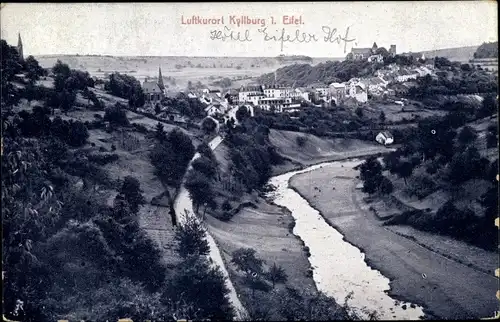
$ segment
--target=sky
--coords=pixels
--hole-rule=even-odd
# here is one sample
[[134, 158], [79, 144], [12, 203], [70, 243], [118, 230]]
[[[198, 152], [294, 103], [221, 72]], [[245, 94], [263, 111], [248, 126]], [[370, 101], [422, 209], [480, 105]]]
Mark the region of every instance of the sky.
[[[24, 55], [74, 54], [86, 55], [145, 56], [223, 56], [272, 57], [280, 54], [291, 55], [307, 55], [313, 57], [343, 57], [353, 47], [371, 47], [374, 41], [380, 47], [395, 44], [398, 52], [419, 51], [455, 47], [479, 45], [484, 42], [498, 41], [497, 1], [436, 1], [437, 2], [371, 2], [213, 3], [51, 3], [3, 3], [0, 13], [0, 37], [12, 45], [17, 44], [17, 34], [22, 33]], [[184, 24], [194, 17], [220, 19], [217, 24]], [[266, 25], [236, 25], [234, 17], [241, 19], [263, 19]], [[300, 25], [283, 24], [284, 16], [302, 17]], [[239, 31], [240, 35], [240, 41], [235, 40]]]

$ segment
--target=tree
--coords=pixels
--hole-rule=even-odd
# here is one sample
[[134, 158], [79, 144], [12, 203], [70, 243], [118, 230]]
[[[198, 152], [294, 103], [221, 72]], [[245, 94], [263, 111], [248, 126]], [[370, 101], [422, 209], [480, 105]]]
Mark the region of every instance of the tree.
[[233, 208], [232, 207], [228, 200], [225, 200], [222, 205], [221, 208], [224, 211], [229, 211]]
[[69, 77], [71, 72], [71, 70], [68, 65], [63, 63], [59, 60], [58, 60], [54, 66], [53, 65], [52, 72], [56, 75], [61, 75], [65, 78]]
[[133, 77], [128, 75], [122, 74], [116, 72], [109, 76], [109, 80], [105, 84], [105, 90], [116, 96], [129, 100], [129, 105], [132, 107], [140, 107], [144, 105], [145, 101], [145, 96], [139, 81]]
[[237, 270], [242, 271], [248, 274], [254, 274], [262, 275], [263, 269], [264, 260], [257, 258], [255, 249], [249, 248], [240, 248], [232, 252], [232, 258], [231, 263], [236, 265]]
[[162, 296], [165, 302], [185, 302], [197, 310], [197, 320], [232, 320], [234, 317], [234, 311], [228, 298], [229, 291], [226, 286], [225, 281], [225, 277], [217, 266], [213, 267], [204, 257], [196, 256], [190, 256], [176, 267], [172, 277]]
[[296, 139], [297, 144], [299, 147], [303, 147], [307, 141], [307, 137], [305, 136], [297, 136]]
[[70, 146], [75, 147], [79, 147], [86, 143], [87, 139], [88, 139], [89, 135], [87, 128], [81, 121], [75, 121], [71, 120], [69, 123], [69, 130], [68, 137], [64, 138], [60, 138], [66, 141]]
[[185, 186], [188, 191], [191, 198], [195, 207], [197, 213], [198, 213], [200, 206], [213, 202], [214, 196], [214, 192], [210, 180], [207, 176], [200, 172], [195, 170], [193, 170], [188, 173], [186, 180]]
[[39, 66], [38, 62], [34, 57], [30, 55], [25, 60], [25, 67], [27, 72], [27, 76], [32, 83], [33, 83], [39, 79], [40, 77], [45, 75], [45, 70], [40, 66]]
[[155, 106], [155, 114], [157, 115], [161, 113], [161, 104], [159, 103], [158, 102]]
[[459, 133], [457, 139], [458, 142], [460, 147], [464, 147], [469, 145], [473, 143], [477, 138], [478, 137], [476, 131], [472, 127], [468, 126], [464, 126], [462, 130]]
[[286, 283], [288, 277], [283, 268], [275, 263], [273, 263], [266, 275], [268, 279], [272, 282], [272, 287], [274, 288], [276, 283]]
[[105, 110], [104, 120], [113, 124], [126, 126], [130, 124], [130, 123], [127, 117], [125, 108], [119, 103], [118, 102], [113, 106], [107, 107]]
[[139, 209], [139, 206], [145, 204], [146, 200], [142, 194], [143, 192], [140, 187], [140, 182], [135, 178], [131, 176], [125, 176], [122, 186], [119, 193], [122, 194], [129, 204], [131, 209], [133, 213], [137, 213]]
[[206, 117], [202, 122], [201, 126], [203, 130], [206, 134], [210, 134], [215, 133], [215, 131], [217, 127], [217, 122], [211, 117]]
[[357, 109], [356, 107], [355, 114], [360, 118], [364, 117], [363, 116], [363, 109], [359, 107]]
[[213, 162], [213, 161], [208, 158], [204, 156], [200, 156], [192, 162], [192, 165], [193, 169], [201, 173], [207, 177], [208, 179], [213, 180], [215, 179], [217, 173], [217, 169], [216, 166]]
[[385, 169], [391, 171], [389, 172], [393, 174], [397, 173], [398, 168], [400, 164], [400, 153], [399, 153], [395, 151], [387, 154], [383, 157], [384, 165], [385, 165]]
[[249, 287], [252, 291], [252, 299], [256, 298], [255, 297], [255, 291], [257, 290], [265, 292], [269, 292], [270, 288], [267, 282], [259, 275], [258, 274], [246, 273], [243, 278], [243, 283]]
[[498, 103], [495, 96], [491, 94], [489, 94], [484, 97], [482, 104], [480, 108], [477, 112], [477, 117], [484, 117], [489, 116], [497, 112], [498, 110]]
[[376, 177], [380, 177], [382, 173], [382, 167], [380, 163], [376, 158], [375, 156], [372, 156], [368, 158], [360, 165], [360, 176], [363, 181]]
[[498, 142], [497, 140], [498, 132], [498, 128], [496, 124], [491, 124], [493, 125], [488, 126], [487, 131], [488, 129], [487, 136], [487, 148], [492, 148], [497, 147]]
[[380, 192], [384, 194], [389, 194], [393, 191], [393, 187], [392, 183], [387, 177], [383, 177], [383, 178], [380, 183], [378, 189], [379, 187]]
[[384, 111], [381, 111], [379, 117], [379, 119], [381, 123], [385, 123], [386, 119], [386, 117]]
[[166, 137], [166, 134], [164, 130], [164, 125], [162, 123], [158, 122], [155, 129], [155, 136], [159, 141], [163, 141]]
[[240, 106], [236, 112], [235, 115], [239, 123], [244, 123], [242, 122], [251, 116], [249, 109], [245, 106]]
[[210, 248], [208, 243], [206, 239], [206, 234], [205, 230], [201, 225], [197, 219], [193, 217], [186, 214], [186, 220], [183, 224], [179, 225], [175, 233], [174, 237], [177, 242], [177, 251], [181, 257], [186, 258], [193, 255], [200, 256], [204, 256], [209, 254]]
[[165, 184], [176, 188], [180, 183], [190, 161], [194, 155], [195, 149], [189, 136], [177, 128], [168, 133], [165, 140], [163, 142], [159, 142], [151, 154], [151, 160], [156, 169], [156, 173]]
[[405, 185], [407, 184], [407, 177], [408, 179], [411, 175], [414, 169], [412, 163], [407, 161], [403, 161], [400, 165], [397, 174], [404, 179]]

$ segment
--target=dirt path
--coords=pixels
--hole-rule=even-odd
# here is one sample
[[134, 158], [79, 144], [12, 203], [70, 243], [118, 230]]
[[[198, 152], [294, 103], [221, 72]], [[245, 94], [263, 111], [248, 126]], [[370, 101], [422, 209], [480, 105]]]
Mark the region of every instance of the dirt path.
[[[229, 297], [230, 301], [235, 309], [236, 313], [236, 320], [240, 320], [242, 317], [247, 316], [247, 313], [241, 302], [231, 281], [220, 252], [215, 241], [208, 231], [206, 237], [206, 238], [210, 248], [210, 253], [209, 257], [211, 258], [213, 264], [219, 266], [225, 278], [226, 285], [230, 292]], [[183, 183], [174, 204], [176, 214], [178, 217], [178, 222], [182, 223], [185, 219], [185, 215], [192, 216], [196, 216], [193, 209], [192, 201]], [[219, 136], [218, 136], [209, 142], [209, 147], [213, 150], [224, 140]], [[186, 172], [186, 173], [192, 168], [191, 163], [199, 157], [199, 153], [196, 153], [190, 163]]]
[[365, 252], [368, 263], [392, 280], [390, 294], [396, 298], [405, 299], [417, 304], [423, 305], [436, 315], [446, 319], [490, 317], [498, 307], [498, 301], [495, 296], [498, 286], [498, 278], [453, 260], [422, 246], [407, 238], [394, 233], [387, 227], [382, 226], [380, 221], [368, 210], [368, 206], [358, 200], [358, 193], [355, 189], [357, 171], [352, 169], [356, 162], [339, 162], [330, 166], [293, 177], [289, 182], [315, 208], [352, 243]]

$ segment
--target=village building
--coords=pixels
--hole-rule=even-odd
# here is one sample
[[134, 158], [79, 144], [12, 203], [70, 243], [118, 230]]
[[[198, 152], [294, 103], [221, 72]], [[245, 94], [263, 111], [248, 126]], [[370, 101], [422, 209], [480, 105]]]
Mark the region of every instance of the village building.
[[238, 101], [241, 103], [250, 102], [249, 100], [249, 96], [252, 95], [264, 95], [263, 90], [261, 86], [257, 86], [245, 87], [242, 86], [239, 92], [238, 97]]
[[375, 139], [377, 142], [383, 145], [389, 145], [393, 143], [394, 142], [394, 138], [391, 133], [390, 133], [387, 131], [383, 131], [378, 134]]
[[364, 103], [368, 101], [368, 96], [367, 92], [366, 87], [359, 79], [355, 78], [346, 83], [346, 88], [347, 96], [353, 98], [358, 102], [360, 103]]
[[142, 86], [144, 94], [145, 94], [146, 102], [153, 106], [162, 101], [165, 97], [165, 88], [161, 72], [161, 68], [160, 66], [159, 71], [158, 81], [153, 81], [145, 80]]
[[341, 83], [333, 83], [329, 85], [329, 95], [332, 101], [334, 101], [336, 105], [338, 105], [343, 103], [346, 97], [346, 85]]

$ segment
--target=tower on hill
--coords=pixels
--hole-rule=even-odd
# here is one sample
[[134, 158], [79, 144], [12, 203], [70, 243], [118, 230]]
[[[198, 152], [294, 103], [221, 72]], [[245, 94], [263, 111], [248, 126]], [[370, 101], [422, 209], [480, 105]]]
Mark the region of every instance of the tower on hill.
[[24, 60], [23, 51], [23, 47], [21, 37], [19, 32], [18, 35], [18, 43], [17, 48], [20, 58], [21, 62], [22, 61]]
[[165, 85], [164, 87], [163, 79], [161, 71], [161, 67], [159, 67], [159, 70], [158, 83], [157, 83], [160, 89], [163, 91], [165, 90]]

